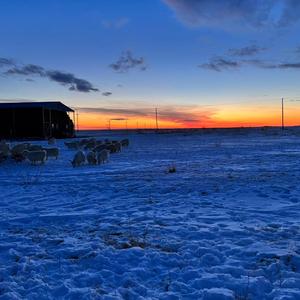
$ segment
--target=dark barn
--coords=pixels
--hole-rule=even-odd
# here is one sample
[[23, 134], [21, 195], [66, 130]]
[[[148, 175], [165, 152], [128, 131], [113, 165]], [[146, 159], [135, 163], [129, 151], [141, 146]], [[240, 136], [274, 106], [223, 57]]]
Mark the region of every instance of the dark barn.
[[52, 137], [61, 138], [74, 137], [74, 123], [68, 113], [73, 113], [73, 119], [75, 119], [74, 112], [75, 111], [60, 102], [26, 102], [22, 103], [0, 103], [0, 138], [47, 138]]

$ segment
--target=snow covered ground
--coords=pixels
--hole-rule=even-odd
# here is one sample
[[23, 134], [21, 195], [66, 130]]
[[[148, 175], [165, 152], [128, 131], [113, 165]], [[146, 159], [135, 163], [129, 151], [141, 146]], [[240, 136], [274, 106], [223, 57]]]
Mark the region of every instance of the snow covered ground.
[[[283, 136], [276, 131], [248, 130], [232, 131], [216, 131], [164, 134], [128, 134], [131, 144], [120, 153], [112, 155], [109, 163], [101, 166], [87, 166], [72, 168], [70, 161], [74, 152], [65, 148], [62, 140], [57, 142], [62, 152], [58, 160], [50, 160], [42, 167], [9, 161], [0, 165], [0, 299], [203, 299], [207, 300], [230, 299], [248, 300], [253, 299], [300, 299], [300, 132], [287, 131]], [[111, 136], [115, 139], [127, 137], [125, 133], [98, 133], [98, 138]], [[176, 173], [167, 173], [170, 166], [175, 166]]]

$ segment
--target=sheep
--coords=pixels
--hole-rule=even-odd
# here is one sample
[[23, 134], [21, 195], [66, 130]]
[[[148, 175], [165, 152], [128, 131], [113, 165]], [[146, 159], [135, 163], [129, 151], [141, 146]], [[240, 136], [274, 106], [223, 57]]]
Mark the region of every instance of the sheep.
[[109, 156], [109, 151], [107, 150], [103, 150], [97, 153], [97, 162], [98, 164], [102, 164], [106, 162], [108, 162]]
[[23, 154], [24, 151], [27, 150], [30, 145], [29, 143], [22, 143], [20, 144], [16, 144], [16, 145], [12, 147], [11, 151], [12, 157], [15, 161], [19, 162], [24, 160], [25, 158]]
[[114, 143], [114, 144], [116, 151], [117, 152], [121, 152], [122, 150], [122, 144], [119, 142], [118, 142]]
[[76, 167], [81, 165], [85, 163], [86, 159], [85, 155], [83, 151], [79, 150], [80, 151], [77, 151], [72, 161], [71, 162], [73, 167]]
[[13, 146], [11, 150], [12, 154], [18, 154], [23, 153], [24, 150], [28, 150], [26, 149], [31, 145], [28, 143], [20, 143], [22, 144], [17, 144], [14, 146]]
[[90, 151], [89, 153], [88, 151], [87, 158], [86, 156], [88, 164], [92, 165], [96, 165], [97, 163], [96, 153], [92, 151]]
[[117, 152], [115, 150], [115, 146], [112, 144], [106, 144], [105, 147], [106, 151], [107, 149], [111, 154]]
[[26, 150], [31, 151], [36, 151], [43, 150], [43, 147], [39, 145], [29, 145]]
[[59, 155], [59, 149], [57, 148], [43, 148], [43, 150], [45, 150], [47, 154], [47, 160], [50, 157], [55, 157], [53, 158], [57, 159]]
[[0, 151], [0, 163], [6, 160], [7, 158], [7, 157], [4, 153]]
[[79, 141], [80, 148], [81, 147], [85, 145], [85, 144], [89, 142], [89, 140], [87, 139], [83, 139]]
[[103, 143], [103, 141], [101, 140], [96, 140], [96, 146], [104, 144]]
[[73, 142], [66, 142], [64, 143], [67, 148], [71, 150], [78, 150], [79, 148], [79, 142], [75, 141], [71, 141]]
[[0, 146], [3, 145], [7, 144], [6, 140], [2, 139], [1, 141], [0, 139]]
[[48, 139], [48, 145], [52, 145], [56, 144], [56, 139], [53, 137], [52, 137]]
[[87, 150], [91, 150], [96, 146], [96, 142], [94, 141], [89, 141], [89, 142], [85, 144], [84, 149]]
[[79, 145], [82, 147], [84, 147], [88, 144], [90, 143], [94, 143], [95, 144], [96, 139], [92, 138], [88, 139], [83, 139], [79, 141]]
[[121, 147], [122, 147], [120, 143], [119, 142], [115, 142], [117, 143], [109, 144], [107, 146], [107, 150], [111, 151], [110, 152], [110, 153], [114, 153], [121, 152]]
[[3, 156], [8, 157], [10, 152], [9, 144], [1, 142], [0, 145], [0, 152], [1, 152]]
[[128, 147], [129, 145], [129, 139], [124, 139], [122, 140], [121, 141], [121, 145], [124, 147]]
[[107, 145], [103, 144], [104, 145], [99, 145], [92, 149], [94, 150], [91, 151], [98, 153], [96, 152], [101, 152], [102, 150], [106, 150], [107, 149]]
[[38, 164], [36, 163], [44, 164], [44, 163], [46, 159], [47, 154], [45, 150], [30, 151], [26, 150], [24, 151], [23, 152], [23, 156], [33, 164]]

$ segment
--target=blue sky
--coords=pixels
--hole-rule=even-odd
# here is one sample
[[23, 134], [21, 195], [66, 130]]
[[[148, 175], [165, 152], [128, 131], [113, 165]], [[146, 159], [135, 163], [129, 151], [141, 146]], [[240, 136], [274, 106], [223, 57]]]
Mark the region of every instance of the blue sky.
[[[166, 121], [172, 118], [172, 112], [183, 125], [189, 114], [191, 119], [202, 119], [211, 118], [212, 111], [207, 117], [207, 107], [214, 107], [216, 111], [222, 110], [223, 106], [243, 103], [271, 105], [283, 96], [290, 98], [300, 97], [299, 73], [300, 69], [300, 40], [299, 36], [300, 2], [293, 0], [223, 0], [127, 0], [53, 0], [49, 1], [27, 0], [2, 0], [0, 14], [1, 58], [0, 97], [2, 101], [15, 99], [40, 100], [58, 99], [74, 107], [111, 109], [111, 116], [121, 116], [112, 109], [119, 108], [133, 110], [145, 111], [160, 106]], [[41, 66], [42, 70], [38, 72], [23, 68], [29, 65]], [[3, 64], [3, 59], [10, 59], [12, 64]], [[179, 112], [184, 112], [181, 119]]]

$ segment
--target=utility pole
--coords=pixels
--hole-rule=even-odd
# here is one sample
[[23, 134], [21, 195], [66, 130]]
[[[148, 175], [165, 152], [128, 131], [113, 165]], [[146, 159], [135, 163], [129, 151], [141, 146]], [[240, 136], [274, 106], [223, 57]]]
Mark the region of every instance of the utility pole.
[[156, 129], [158, 132], [158, 112], [157, 108], [155, 108], [155, 112], [156, 124]]
[[111, 120], [109, 118], [108, 123], [108, 127], [110, 131], [111, 129]]
[[77, 135], [79, 132], [79, 120], [78, 122], [79, 118], [79, 113], [77, 109], [76, 115], [77, 121], [76, 119], [77, 129]]
[[281, 103], [281, 116], [282, 130], [284, 130], [284, 98], [280, 99], [282, 100]]

